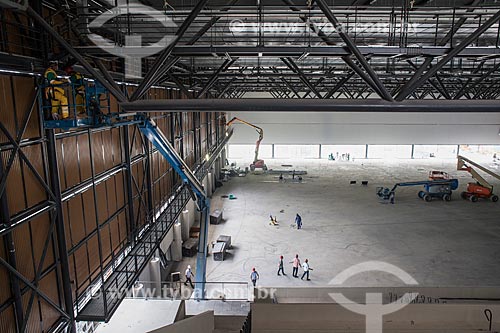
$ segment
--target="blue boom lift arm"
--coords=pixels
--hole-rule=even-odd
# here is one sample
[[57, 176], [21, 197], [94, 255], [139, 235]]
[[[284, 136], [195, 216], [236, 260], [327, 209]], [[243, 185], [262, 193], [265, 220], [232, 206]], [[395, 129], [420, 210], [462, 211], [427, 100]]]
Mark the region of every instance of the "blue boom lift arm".
[[190, 191], [193, 199], [196, 203], [197, 207], [202, 213], [202, 219], [200, 223], [200, 233], [198, 247], [195, 282], [195, 299], [203, 299], [205, 296], [206, 272], [207, 249], [208, 229], [209, 219], [210, 203], [203, 186], [194, 174], [189, 168], [157, 126], [154, 121], [144, 115], [139, 114], [135, 116], [135, 120], [139, 121], [138, 126], [141, 132], [148, 138], [179, 175]]
[[457, 179], [445, 179], [443, 180], [430, 180], [410, 182], [403, 182], [395, 184], [392, 189], [386, 188], [381, 187], [377, 188], [377, 195], [381, 198], [386, 200], [390, 198], [391, 194], [394, 195], [397, 187], [402, 187], [417, 186], [422, 185], [426, 187], [430, 186], [441, 185], [450, 185], [451, 190], [456, 190], [459, 184]]

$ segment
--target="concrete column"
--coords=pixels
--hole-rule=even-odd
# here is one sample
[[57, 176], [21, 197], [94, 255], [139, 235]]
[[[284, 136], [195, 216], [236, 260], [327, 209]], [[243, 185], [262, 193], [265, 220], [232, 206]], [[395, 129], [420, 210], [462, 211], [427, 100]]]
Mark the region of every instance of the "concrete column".
[[172, 260], [177, 262], [182, 261], [182, 239], [183, 241], [182, 232], [182, 226], [180, 222], [178, 222], [173, 226], [174, 238], [173, 243], [172, 241], [171, 248]]
[[191, 226], [192, 224], [190, 219], [191, 217], [190, 211], [187, 209], [182, 212], [180, 216], [181, 230], [181, 235], [182, 241], [186, 241], [189, 237], [190, 224]]
[[211, 197], [213, 192], [213, 183], [214, 185], [213, 177], [213, 173], [209, 171], [206, 177], [206, 191], [208, 196]]
[[158, 257], [153, 257], [149, 264], [150, 278], [151, 284], [147, 287], [151, 288], [150, 295], [158, 296], [161, 295], [161, 265], [160, 258]]

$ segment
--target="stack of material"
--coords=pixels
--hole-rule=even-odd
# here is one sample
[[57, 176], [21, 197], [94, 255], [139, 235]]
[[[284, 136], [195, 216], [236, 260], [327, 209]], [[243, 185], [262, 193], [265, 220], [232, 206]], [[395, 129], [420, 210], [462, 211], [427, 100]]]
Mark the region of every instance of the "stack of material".
[[198, 239], [196, 238], [189, 238], [188, 240], [183, 243], [182, 250], [182, 255], [186, 257], [192, 257], [196, 255], [198, 250]]

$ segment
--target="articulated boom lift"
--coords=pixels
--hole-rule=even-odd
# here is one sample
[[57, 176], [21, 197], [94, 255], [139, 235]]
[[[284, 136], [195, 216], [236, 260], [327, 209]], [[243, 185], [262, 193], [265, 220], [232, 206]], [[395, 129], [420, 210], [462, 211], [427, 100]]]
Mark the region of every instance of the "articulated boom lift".
[[434, 198], [439, 198], [445, 201], [450, 201], [451, 199], [452, 191], [457, 189], [459, 184], [457, 179], [441, 179], [437, 180], [430, 180], [411, 182], [403, 182], [395, 184], [392, 189], [380, 187], [377, 188], [377, 193], [378, 197], [384, 200], [391, 200], [392, 203], [395, 196], [395, 192], [398, 187], [423, 186], [425, 189], [418, 192], [418, 197], [422, 199], [427, 202], [429, 202]]
[[459, 155], [457, 165], [457, 170], [462, 171], [466, 171], [470, 173], [472, 177], [476, 182], [474, 183], [472, 182], [467, 184], [467, 190], [461, 193], [462, 198], [469, 200], [472, 202], [477, 202], [479, 198], [489, 199], [494, 202], [498, 202], [499, 196], [493, 193], [493, 186], [480, 175], [472, 166], [500, 180], [500, 175], [497, 174], [474, 162], [464, 157]]
[[257, 132], [259, 135], [259, 137], [256, 143], [254, 159], [252, 164], [250, 166], [251, 171], [253, 171], [257, 168], [262, 168], [264, 171], [267, 170], [267, 166], [265, 164], [264, 160], [258, 158], [259, 150], [261, 141], [263, 140], [263, 129], [257, 126], [243, 120], [236, 117], [234, 117], [225, 125], [229, 126], [235, 122], [238, 121], [249, 126], [254, 128]]

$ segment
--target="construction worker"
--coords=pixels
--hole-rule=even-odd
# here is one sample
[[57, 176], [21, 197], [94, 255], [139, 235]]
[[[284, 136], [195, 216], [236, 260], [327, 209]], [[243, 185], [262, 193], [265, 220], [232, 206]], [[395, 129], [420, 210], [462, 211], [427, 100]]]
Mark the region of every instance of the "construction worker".
[[188, 281], [192, 289], [194, 286], [192, 282], [192, 272], [191, 267], [192, 266], [188, 265], [186, 271], [185, 270], [185, 275], [186, 281], [184, 283], [185, 286], [187, 286]]
[[297, 212], [295, 220], [297, 227], [297, 229], [301, 229], [302, 227], [302, 219], [301, 217]]
[[[48, 86], [45, 90], [45, 97], [51, 104], [51, 115], [54, 120], [60, 119], [64, 119], [69, 117], [68, 99], [67, 98], [64, 90], [60, 85], [68, 81], [66, 81], [59, 79], [56, 72], [58, 69], [58, 61], [51, 61], [49, 66], [46, 70], [44, 74]], [[61, 113], [58, 111], [61, 110]]]
[[252, 270], [252, 272], [250, 277], [254, 287], [256, 286], [256, 283], [257, 281], [260, 277], [258, 273], [254, 267]]
[[291, 262], [292, 264], [293, 269], [292, 274], [293, 277], [298, 278], [298, 270], [301, 265], [300, 261], [299, 256], [297, 253], [293, 261]]
[[283, 261], [284, 257], [282, 256], [280, 256], [279, 262], [279, 266], [277, 275], [280, 276], [280, 272], [284, 275], [282, 276], [286, 276], [286, 275], [284, 271], [284, 265]]
[[309, 275], [309, 271], [310, 271], [313, 269], [309, 267], [308, 259], [306, 259], [302, 266], [303, 266], [303, 270], [304, 272], [301, 278], [301, 280], [303, 280], [305, 276], [307, 279], [307, 281], [310, 281]]
[[64, 68], [65, 73], [70, 76], [70, 80], [75, 95], [75, 99], [76, 109], [78, 114], [84, 114], [86, 109], [85, 96], [85, 88], [83, 75], [79, 72], [75, 71], [72, 66], [69, 65]]

